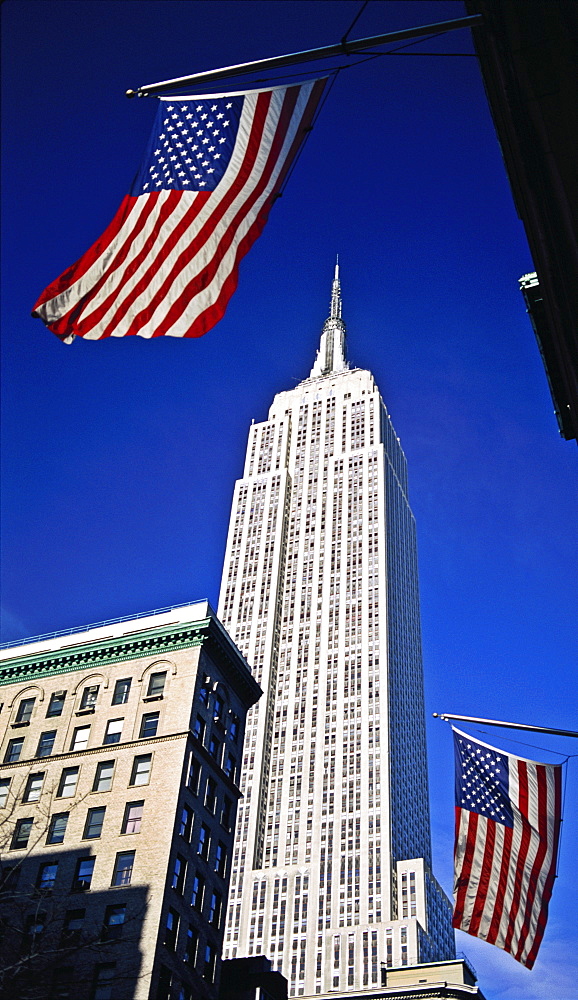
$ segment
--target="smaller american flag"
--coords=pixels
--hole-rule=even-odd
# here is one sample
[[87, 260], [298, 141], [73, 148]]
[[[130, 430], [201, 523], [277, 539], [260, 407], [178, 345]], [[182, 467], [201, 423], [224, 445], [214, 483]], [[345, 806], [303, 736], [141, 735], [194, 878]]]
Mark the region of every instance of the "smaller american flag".
[[540, 763], [512, 756], [454, 729], [456, 780], [456, 823], [454, 865], [455, 874], [453, 926], [508, 951], [523, 965], [532, 969], [544, 933], [556, 867], [561, 813], [561, 766]]

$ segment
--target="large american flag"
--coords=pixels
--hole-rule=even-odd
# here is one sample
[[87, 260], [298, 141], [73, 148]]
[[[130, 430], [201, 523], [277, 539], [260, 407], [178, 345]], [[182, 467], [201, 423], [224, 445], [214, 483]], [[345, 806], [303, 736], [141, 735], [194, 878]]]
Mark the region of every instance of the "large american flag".
[[239, 262], [262, 231], [272, 205], [311, 123], [325, 84], [323, 79], [293, 86], [247, 92], [160, 99], [158, 113], [143, 164], [109, 227], [84, 255], [44, 291], [32, 310], [60, 339], [69, 344], [75, 335], [90, 339], [125, 335], [191, 337], [201, 336], [220, 320], [236, 287]]
[[509, 755], [454, 729], [456, 780], [456, 811], [454, 909], [453, 926], [506, 950], [525, 966], [532, 969], [544, 932], [556, 867], [561, 811], [561, 767], [527, 760]]

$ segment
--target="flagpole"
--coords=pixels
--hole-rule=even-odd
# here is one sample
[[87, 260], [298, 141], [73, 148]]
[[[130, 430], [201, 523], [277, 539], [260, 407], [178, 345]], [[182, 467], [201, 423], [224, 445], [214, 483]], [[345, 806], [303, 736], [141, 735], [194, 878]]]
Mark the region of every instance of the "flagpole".
[[515, 723], [481, 718], [469, 717], [461, 715], [452, 715], [445, 713], [441, 714], [433, 713], [433, 717], [446, 721], [450, 719], [480, 724], [528, 731], [554, 735], [560, 735], [570, 737], [578, 738], [578, 732]]
[[343, 39], [337, 44], [230, 66], [139, 87], [135, 90], [126, 90], [126, 97], [143, 97], [194, 84], [205, 84], [230, 77], [248, 74], [253, 72], [279, 68], [305, 62], [343, 55], [350, 55], [373, 46], [436, 33], [451, 31], [466, 27], [474, 27], [482, 23], [484, 15], [476, 14], [470, 16], [402, 30], [351, 41]]

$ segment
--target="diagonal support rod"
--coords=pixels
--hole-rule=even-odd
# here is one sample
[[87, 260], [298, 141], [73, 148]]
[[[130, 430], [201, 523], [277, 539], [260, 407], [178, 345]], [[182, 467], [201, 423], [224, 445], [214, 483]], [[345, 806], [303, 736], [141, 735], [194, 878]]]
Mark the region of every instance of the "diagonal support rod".
[[480, 14], [397, 31], [352, 41], [343, 40], [339, 43], [314, 49], [273, 57], [198, 73], [190, 76], [177, 78], [139, 87], [135, 90], [126, 90], [126, 96], [130, 98], [135, 96], [142, 97], [158, 94], [181, 87], [208, 83], [235, 76], [245, 75], [253, 72], [280, 68], [308, 61], [312, 61], [342, 55], [350, 55], [373, 46], [431, 34], [478, 26], [482, 23], [484, 17]]
[[578, 738], [578, 732], [551, 728], [541, 727], [525, 724], [520, 724], [502, 721], [471, 717], [460, 715], [452, 715], [445, 713], [433, 713], [433, 717], [446, 721], [450, 719], [500, 727], [543, 733], [553, 735], [560, 735], [568, 737]]

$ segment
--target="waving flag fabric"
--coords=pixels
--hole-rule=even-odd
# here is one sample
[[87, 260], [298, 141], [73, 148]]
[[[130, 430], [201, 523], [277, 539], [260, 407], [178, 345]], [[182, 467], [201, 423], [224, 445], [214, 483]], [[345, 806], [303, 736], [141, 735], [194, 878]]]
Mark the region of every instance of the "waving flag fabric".
[[75, 335], [90, 339], [127, 335], [193, 337], [202, 335], [220, 320], [236, 287], [239, 262], [261, 233], [273, 203], [311, 123], [325, 84], [324, 79], [299, 85], [244, 93], [162, 99], [144, 161], [110, 226], [90, 249], [42, 293], [33, 310], [62, 341], [70, 343]]
[[561, 810], [561, 766], [534, 762], [509, 755], [454, 729], [454, 741], [456, 772], [456, 815], [454, 909], [453, 926], [506, 950], [525, 966], [532, 968], [544, 933], [556, 866]]

